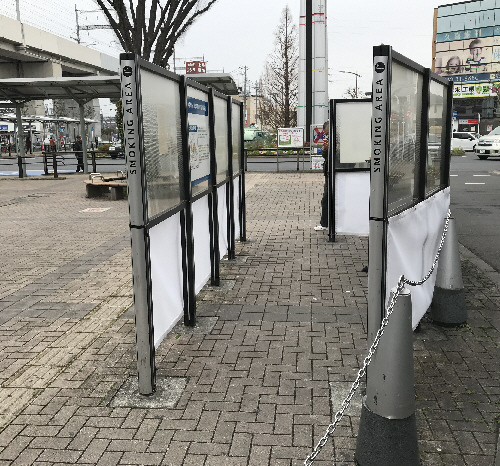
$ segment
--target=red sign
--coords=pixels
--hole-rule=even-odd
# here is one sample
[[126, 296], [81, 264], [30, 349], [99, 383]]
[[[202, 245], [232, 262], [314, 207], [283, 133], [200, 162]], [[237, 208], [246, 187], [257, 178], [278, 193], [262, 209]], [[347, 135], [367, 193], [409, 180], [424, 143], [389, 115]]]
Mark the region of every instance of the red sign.
[[206, 73], [206, 63], [201, 61], [189, 61], [191, 62], [186, 62], [186, 74], [199, 74]]

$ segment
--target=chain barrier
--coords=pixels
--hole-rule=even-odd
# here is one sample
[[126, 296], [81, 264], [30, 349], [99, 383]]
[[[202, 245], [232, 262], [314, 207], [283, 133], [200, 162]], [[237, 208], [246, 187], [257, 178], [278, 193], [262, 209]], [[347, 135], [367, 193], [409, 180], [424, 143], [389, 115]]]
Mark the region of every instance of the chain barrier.
[[432, 274], [438, 262], [443, 247], [451, 216], [450, 209], [448, 211], [440, 243], [433, 263], [428, 273], [419, 281], [412, 281], [407, 279], [401, 274], [395, 292], [390, 300], [387, 308], [385, 317], [381, 320], [381, 325], [376, 334], [373, 342], [366, 357], [364, 358], [362, 368], [358, 371], [356, 379], [353, 383], [347, 396], [342, 403], [340, 408], [335, 415], [333, 422], [328, 426], [324, 435], [313, 450], [304, 461], [304, 466], [310, 466], [326, 444], [328, 440], [333, 434], [337, 426], [350, 404], [351, 400], [359, 386], [362, 378], [366, 374], [366, 370], [369, 365], [378, 346], [385, 329], [388, 324], [390, 315], [393, 313], [394, 307], [400, 294], [404, 290], [405, 285], [418, 286], [426, 282]]

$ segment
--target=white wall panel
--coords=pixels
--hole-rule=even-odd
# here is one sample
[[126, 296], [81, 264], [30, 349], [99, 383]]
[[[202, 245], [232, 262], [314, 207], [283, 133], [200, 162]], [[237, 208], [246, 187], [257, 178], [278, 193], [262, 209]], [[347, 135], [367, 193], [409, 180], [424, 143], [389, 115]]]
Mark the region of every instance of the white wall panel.
[[335, 233], [342, 234], [367, 236], [369, 231], [369, 206], [370, 184], [370, 173], [368, 172], [336, 172], [335, 183]]
[[219, 238], [220, 258], [222, 258], [226, 255], [228, 250], [227, 229], [227, 214], [226, 191], [227, 185], [223, 185], [218, 188], [218, 210], [219, 232]]
[[[390, 290], [396, 286], [401, 275], [412, 281], [419, 281], [427, 274], [431, 267], [438, 249], [450, 203], [450, 189], [449, 187], [415, 206], [389, 219], [387, 238], [387, 291], [386, 302], [388, 301]], [[436, 269], [429, 279], [421, 286], [410, 287], [412, 303], [412, 324], [414, 329], [431, 304], [436, 278]]]
[[199, 293], [211, 275], [210, 250], [209, 214], [208, 201], [208, 196], [204, 196], [192, 204], [193, 218], [194, 252], [195, 272], [195, 294]]
[[149, 230], [150, 240], [151, 279], [152, 283], [154, 339], [155, 348], [159, 345], [165, 336], [175, 324], [183, 315], [183, 297], [181, 247], [180, 212], [153, 227]]

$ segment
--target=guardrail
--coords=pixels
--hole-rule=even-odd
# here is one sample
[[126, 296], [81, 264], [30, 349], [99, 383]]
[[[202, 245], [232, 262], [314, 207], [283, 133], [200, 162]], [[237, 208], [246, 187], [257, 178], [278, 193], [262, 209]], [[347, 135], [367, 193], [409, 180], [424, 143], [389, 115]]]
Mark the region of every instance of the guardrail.
[[[42, 151], [31, 154], [27, 154], [22, 157], [14, 152], [11, 156], [5, 155], [0, 155], [0, 171], [4, 170], [12, 172], [18, 170], [19, 178], [23, 178], [28, 167], [36, 170], [40, 170], [44, 176], [53, 175], [54, 178], [58, 178], [60, 172], [64, 169], [74, 171], [77, 165], [77, 159], [75, 155], [75, 151]], [[105, 150], [89, 150], [88, 155], [89, 171], [96, 172], [103, 171], [103, 167], [113, 167], [112, 172], [119, 170], [124, 170], [125, 165], [124, 154], [120, 150], [115, 153]], [[115, 160], [119, 158], [123, 158], [123, 167]]]
[[[245, 171], [248, 171], [248, 164], [254, 163], [267, 164], [276, 164], [276, 171], [280, 172], [280, 163], [286, 163], [296, 162], [296, 171], [300, 171], [300, 165], [302, 162], [302, 171], [306, 170], [305, 165], [306, 162], [311, 162], [311, 149], [303, 147], [275, 148], [244, 149], [245, 165]], [[249, 158], [256, 159], [258, 160], [249, 160]]]

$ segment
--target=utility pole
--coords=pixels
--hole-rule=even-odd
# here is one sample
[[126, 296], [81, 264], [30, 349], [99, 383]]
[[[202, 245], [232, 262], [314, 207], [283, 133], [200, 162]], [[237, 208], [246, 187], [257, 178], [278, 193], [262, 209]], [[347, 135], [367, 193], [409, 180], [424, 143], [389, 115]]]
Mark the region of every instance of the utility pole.
[[78, 44], [80, 44], [80, 33], [79, 20], [77, 6], [75, 3], [76, 24], [77, 28], [77, 37], [76, 39]]
[[243, 93], [244, 91], [243, 111], [245, 122], [244, 122], [245, 124], [248, 119], [247, 114], [247, 73], [248, 67], [246, 66], [243, 67], [244, 71], [244, 86]]
[[80, 35], [80, 30], [87, 31], [98, 29], [112, 29], [112, 26], [108, 24], [104, 24], [80, 26], [79, 23], [79, 19], [78, 14], [79, 12], [90, 13], [99, 13], [102, 11], [100, 10], [77, 10], [76, 4], [75, 3], [76, 23], [77, 32], [77, 36], [76, 40], [79, 45], [81, 40]]
[[339, 72], [348, 74], [352, 74], [355, 75], [355, 97], [357, 100], [358, 96], [358, 77], [361, 77], [361, 75], [357, 73], [349, 71], [347, 71], [339, 70]]

